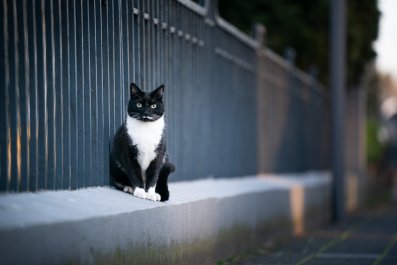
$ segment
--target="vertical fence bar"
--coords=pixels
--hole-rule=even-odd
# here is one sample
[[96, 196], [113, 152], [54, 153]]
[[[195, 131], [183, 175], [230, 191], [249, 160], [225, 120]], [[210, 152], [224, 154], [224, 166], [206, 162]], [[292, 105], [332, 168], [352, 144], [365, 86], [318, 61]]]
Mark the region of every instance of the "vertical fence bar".
[[61, 7], [61, 14], [62, 20], [59, 21], [62, 27], [61, 41], [62, 55], [61, 59], [62, 69], [62, 87], [63, 85], [62, 94], [62, 120], [63, 124], [62, 128], [63, 134], [62, 136], [63, 140], [63, 172], [61, 180], [62, 184], [61, 188], [66, 189], [70, 188], [71, 170], [71, 164], [70, 141], [70, 132], [69, 128], [70, 120], [70, 88], [69, 59], [70, 55], [69, 48], [69, 20], [68, 1], [60, 1]]
[[22, 164], [23, 162], [22, 171], [21, 190], [25, 191], [29, 189], [30, 167], [29, 160], [30, 162], [30, 112], [29, 77], [29, 64], [28, 41], [28, 36], [27, 13], [27, 2], [23, 0], [23, 3], [20, 3], [20, 12], [18, 16], [20, 20], [21, 27], [20, 31], [22, 35], [21, 37], [22, 41], [21, 40], [20, 54], [23, 54], [23, 58], [21, 60], [23, 65], [23, 71], [21, 71], [20, 75], [23, 76], [23, 89], [21, 86], [22, 95], [21, 99], [22, 117], [21, 121], [22, 129], [22, 147], [21, 147], [24, 152], [22, 152]]
[[56, 92], [55, 63], [55, 37], [54, 29], [55, 31], [54, 18], [54, 1], [50, 1], [47, 5], [49, 10], [47, 12], [49, 17], [47, 25], [50, 25], [50, 30], [51, 34], [48, 34], [47, 42], [51, 49], [51, 56], [48, 57], [48, 64], [52, 66], [49, 70], [51, 77], [51, 83], [49, 83], [51, 88], [49, 92], [50, 104], [50, 109], [49, 111], [50, 115], [49, 122], [51, 137], [50, 150], [49, 156], [51, 159], [51, 173], [50, 173], [48, 186], [52, 189], [57, 189], [55, 180], [57, 172], [57, 162], [56, 158], [57, 154], [57, 144], [56, 117], [57, 119], [56, 112], [57, 107], [56, 102]]
[[[167, 27], [164, 28], [164, 32], [166, 40], [166, 56], [164, 61], [165, 77], [166, 82], [168, 86], [168, 92], [167, 96], [168, 100], [166, 107], [167, 115], [169, 123], [168, 124], [168, 131], [167, 129], [168, 136], [167, 140], [168, 146], [168, 153], [175, 163], [176, 155], [173, 138], [175, 136], [174, 129], [175, 127], [173, 126], [175, 119], [171, 114], [171, 109], [174, 104], [173, 104], [175, 97], [174, 98], [175, 89], [172, 78], [173, 66], [168, 64], [173, 56], [173, 37], [170, 30], [172, 26], [172, 3], [168, 2], [168, 3], [165, 7], [165, 12], [164, 10], [165, 18], [165, 22], [167, 23]], [[180, 169], [178, 164], [178, 167], [177, 171], [181, 170]], [[175, 179], [175, 174], [172, 178]]]
[[125, 96], [124, 89], [124, 82], [123, 82], [126, 75], [124, 71], [124, 58], [126, 54], [124, 48], [126, 44], [126, 39], [124, 42], [124, 33], [123, 29], [126, 25], [126, 23], [123, 23], [123, 14], [122, 1], [120, 0], [118, 2], [118, 34], [119, 58], [119, 64], [118, 71], [119, 69], [118, 80], [118, 88], [120, 92], [119, 121], [119, 126], [121, 125], [124, 119], [125, 106], [125, 102], [124, 100]]
[[79, 157], [78, 142], [78, 121], [79, 117], [78, 112], [78, 100], [77, 96], [78, 92], [77, 77], [77, 49], [76, 33], [77, 29], [76, 20], [76, 0], [71, 0], [73, 1], [69, 1], [69, 24], [70, 22], [69, 31], [69, 50], [70, 54], [69, 59], [70, 63], [69, 66], [70, 84], [69, 82], [70, 90], [70, 123], [69, 127], [70, 135], [71, 169], [70, 180], [69, 186], [72, 190], [77, 188], [79, 172], [77, 170], [80, 157]]
[[[109, 80], [109, 63], [108, 26], [108, 13], [109, 3], [102, 1], [102, 5], [100, 10], [101, 16], [101, 50], [102, 54], [101, 58], [102, 70], [102, 76], [101, 80], [103, 91], [103, 112], [102, 116], [103, 122], [103, 132], [104, 138], [103, 153], [108, 155], [110, 151], [110, 142], [112, 137], [110, 134], [110, 108], [109, 103], [110, 99], [109, 95], [110, 91]], [[105, 183], [109, 183], [109, 178], [107, 175], [109, 171], [109, 165], [108, 160], [102, 162], [104, 165]]]
[[[7, 6], [8, 22], [8, 29], [7, 27], [8, 34], [8, 47], [7, 51], [11, 56], [8, 57], [8, 71], [7, 76], [9, 89], [6, 88], [9, 102], [7, 111], [9, 112], [7, 116], [8, 124], [7, 128], [8, 134], [7, 148], [8, 156], [8, 167], [9, 171], [7, 184], [9, 190], [16, 191], [18, 187], [17, 156], [17, 143], [18, 139], [17, 130], [17, 125], [19, 114], [17, 102], [19, 95], [19, 88], [17, 71], [18, 65], [18, 52], [15, 48], [18, 41], [18, 37], [16, 27], [17, 27], [14, 13], [15, 7], [15, 3], [11, 3]], [[9, 74], [14, 73], [16, 74]]]
[[333, 181], [332, 196], [333, 196], [332, 201], [333, 219], [336, 223], [344, 219], [344, 201], [344, 186], [345, 176], [344, 153], [344, 132], [345, 92], [345, 45], [346, 38], [345, 34], [346, 20], [346, 4], [344, 0], [332, 1], [331, 7], [330, 20], [331, 18], [330, 45], [331, 49], [330, 58], [330, 65], [331, 73], [330, 80], [332, 95], [332, 141], [333, 145], [332, 160]]
[[[174, 88], [171, 85], [169, 72], [167, 71], [172, 67], [167, 67], [169, 59], [170, 50], [170, 46], [169, 33], [168, 29], [170, 25], [169, 16], [170, 12], [169, 10], [169, 6], [168, 2], [160, 1], [161, 5], [160, 4], [161, 24], [161, 37], [163, 40], [162, 44], [163, 44], [162, 54], [161, 61], [161, 65], [162, 79], [164, 83], [166, 88], [165, 107], [167, 127], [166, 128], [166, 134], [167, 152], [171, 161], [173, 158], [173, 151], [170, 138], [172, 134], [173, 130], [171, 126], [172, 118], [171, 120], [169, 109], [170, 111], [170, 106], [172, 98], [171, 97]], [[170, 181], [173, 177], [175, 176], [171, 176]]]
[[30, 182], [30, 190], [38, 190], [39, 174], [39, 140], [39, 127], [38, 94], [38, 87], [37, 52], [37, 36], [36, 7], [35, 3], [29, 1], [29, 5], [28, 10], [32, 10], [29, 13], [30, 17], [28, 18], [30, 27], [29, 31], [31, 35], [29, 46], [30, 50], [29, 53], [31, 57], [29, 61], [30, 63], [30, 69], [34, 69], [30, 72], [31, 76], [29, 78], [33, 81], [31, 89], [32, 91], [31, 104], [32, 114], [32, 154], [30, 162], [31, 168], [32, 170]]
[[151, 21], [152, 15], [153, 15], [151, 11], [152, 4], [152, 0], [146, 0], [145, 2], [146, 6], [145, 10], [144, 17], [146, 27], [145, 34], [146, 32], [145, 46], [146, 50], [146, 54], [145, 58], [147, 63], [146, 64], [146, 83], [145, 88], [148, 92], [149, 91], [153, 89], [153, 77], [152, 73], [153, 63], [152, 65], [153, 56], [152, 52], [153, 44], [152, 35], [153, 29]]
[[22, 23], [20, 18], [18, 15], [20, 8], [17, 3], [13, 3], [13, 11], [14, 27], [15, 33], [14, 42], [16, 55], [15, 62], [15, 74], [17, 77], [15, 81], [16, 88], [15, 95], [15, 107], [16, 111], [15, 113], [16, 135], [15, 142], [16, 150], [15, 154], [16, 158], [15, 165], [16, 163], [15, 180], [15, 190], [21, 190], [22, 170], [22, 153], [21, 151], [23, 138], [22, 135], [22, 128], [21, 119], [23, 114], [22, 112], [21, 95], [23, 92], [23, 82], [24, 78], [23, 73], [23, 48], [21, 42], [22, 36]]
[[97, 34], [98, 38], [97, 57], [98, 69], [97, 67], [98, 97], [98, 128], [99, 130], [98, 135], [99, 139], [98, 146], [98, 172], [98, 185], [109, 184], [109, 178], [108, 171], [109, 173], [108, 163], [104, 163], [104, 161], [108, 161], [109, 147], [109, 136], [107, 132], [108, 123], [107, 114], [107, 97], [108, 93], [106, 79], [106, 70], [105, 61], [106, 55], [104, 47], [106, 42], [104, 33], [106, 25], [104, 19], [104, 14], [106, 11], [108, 5], [107, 1], [98, 0], [97, 3], [96, 18], [97, 16]]
[[3, 40], [0, 44], [0, 58], [5, 58], [0, 61], [0, 69], [1, 73], [5, 73], [0, 75], [0, 86], [4, 88], [0, 90], [0, 151], [0, 190], [6, 190], [7, 174], [7, 158], [6, 137], [6, 110], [7, 112], [6, 105], [6, 90], [5, 77], [6, 73], [5, 68], [6, 59], [5, 44], [6, 39], [5, 38], [5, 31], [6, 33], [5, 26], [6, 14], [4, 6], [7, 4], [3, 1], [0, 5], [0, 35]]
[[76, 67], [75, 65], [76, 73], [76, 113], [77, 137], [76, 141], [77, 145], [77, 164], [76, 168], [77, 174], [77, 178], [75, 182], [77, 188], [84, 187], [85, 177], [84, 171], [85, 167], [86, 159], [86, 152], [85, 154], [86, 143], [84, 135], [85, 125], [85, 113], [84, 109], [85, 99], [84, 95], [85, 85], [84, 79], [85, 79], [84, 71], [85, 65], [83, 37], [84, 31], [84, 24], [83, 19], [84, 15], [83, 6], [82, 0], [76, 0], [75, 5], [75, 13], [76, 35], [76, 42], [75, 46], [76, 52]]
[[9, 57], [8, 48], [9, 44], [8, 23], [8, 5], [7, 1], [3, 1], [1, 5], [2, 17], [2, 36], [3, 40], [1, 44], [2, 48], [2, 58], [4, 58], [1, 65], [1, 69], [4, 74], [0, 76], [2, 82], [1, 84], [4, 89], [0, 91], [1, 95], [2, 105], [1, 118], [2, 116], [1, 122], [2, 126], [1, 137], [2, 143], [0, 146], [1, 150], [0, 153], [2, 161], [1, 167], [1, 171], [0, 188], [3, 190], [9, 190], [9, 182], [11, 177], [10, 162], [10, 127], [9, 122], [10, 118], [9, 107], [9, 92], [10, 86], [9, 82], [10, 77], [9, 62]]
[[55, 112], [55, 103], [54, 70], [53, 55], [54, 51], [53, 34], [53, 1], [42, 1], [42, 8], [44, 13], [43, 17], [44, 29], [45, 34], [43, 37], [43, 42], [46, 48], [44, 69], [45, 67], [45, 81], [47, 89], [47, 98], [46, 102], [47, 106], [47, 117], [46, 121], [47, 125], [47, 153], [48, 151], [47, 160], [47, 180], [45, 186], [46, 189], [55, 189], [54, 177], [56, 168], [55, 169], [56, 154], [55, 150], [56, 146], [55, 135]]
[[141, 0], [135, 0], [136, 13], [134, 17], [135, 18], [134, 29], [134, 37], [135, 35], [134, 42], [134, 53], [136, 56], [135, 63], [135, 78], [134, 82], [139, 85], [142, 85], [143, 81], [142, 80], [142, 53], [141, 49], [142, 45], [142, 30], [141, 32], [142, 24], [142, 20], [141, 11], [142, 13], [141, 4]]
[[122, 45], [122, 54], [121, 58], [122, 64], [122, 71], [120, 88], [121, 88], [123, 99], [122, 99], [121, 120], [124, 121], [126, 114], [127, 106], [129, 95], [128, 90], [129, 88], [128, 83], [130, 79], [129, 72], [130, 67], [129, 62], [129, 45], [130, 41], [129, 34], [129, 27], [130, 25], [128, 13], [128, 8], [129, 2], [127, 1], [120, 2], [121, 16], [121, 27], [122, 27], [121, 31], [122, 37], [120, 41]]
[[88, 47], [88, 59], [87, 63], [90, 65], [87, 77], [89, 80], [89, 84], [87, 89], [89, 102], [87, 102], [89, 108], [87, 118], [89, 121], [89, 134], [85, 136], [89, 138], [88, 148], [89, 156], [89, 164], [90, 168], [88, 170], [89, 174], [86, 179], [86, 186], [92, 186], [96, 185], [98, 177], [98, 114], [98, 63], [98, 45], [97, 47], [98, 39], [98, 33], [97, 29], [98, 25], [97, 8], [98, 8], [97, 1], [89, 1], [89, 9], [88, 26], [87, 31], [89, 31]]
[[83, 126], [84, 150], [84, 165], [83, 177], [79, 181], [79, 186], [89, 186], [90, 181], [89, 178], [92, 166], [91, 138], [92, 132], [91, 101], [91, 56], [91, 49], [90, 45], [91, 41], [91, 23], [92, 11], [90, 10], [89, 1], [81, 0], [83, 16], [82, 17], [82, 27], [83, 31], [82, 40], [82, 64], [83, 68], [82, 72], [83, 84], [83, 99], [84, 101], [82, 111]]
[[146, 31], [146, 27], [145, 18], [144, 20], [146, 5], [146, 1], [142, 0], [139, 0], [138, 4], [139, 8], [139, 49], [140, 57], [139, 66], [140, 84], [143, 90], [147, 89], [146, 88], [146, 68], [145, 66], [147, 62], [146, 61], [146, 53], [145, 53], [147, 48], [146, 45], [146, 40], [147, 36]]
[[99, 138], [98, 140], [99, 130], [98, 124], [99, 120], [98, 105], [99, 104], [98, 97], [98, 86], [99, 88], [98, 79], [98, 45], [97, 47], [98, 39], [98, 29], [97, 31], [98, 23], [98, 19], [96, 11], [98, 7], [98, 2], [92, 1], [92, 8], [91, 25], [90, 30], [92, 31], [91, 38], [91, 43], [90, 47], [91, 53], [91, 62], [92, 66], [91, 71], [91, 113], [90, 118], [92, 119], [91, 136], [92, 139], [91, 144], [92, 159], [89, 184], [91, 186], [97, 185], [99, 176], [99, 156], [98, 152]]
[[55, 72], [55, 79], [56, 87], [54, 87], [56, 90], [55, 102], [56, 108], [55, 107], [56, 127], [55, 129], [57, 133], [56, 136], [56, 170], [55, 174], [54, 181], [55, 188], [59, 189], [62, 188], [62, 181], [64, 174], [64, 160], [63, 162], [64, 155], [63, 146], [64, 148], [63, 138], [64, 140], [63, 119], [64, 115], [63, 108], [63, 82], [62, 80], [63, 76], [62, 53], [62, 24], [61, 26], [62, 17], [60, 0], [54, 2], [54, 8], [53, 12], [54, 22], [54, 31], [57, 32], [54, 39], [55, 45], [54, 49], [55, 51], [55, 63], [56, 67]]
[[42, 0], [36, 2], [35, 13], [36, 13], [37, 35], [37, 64], [34, 66], [38, 68], [37, 73], [37, 92], [38, 96], [37, 101], [37, 117], [38, 145], [38, 154], [39, 158], [38, 163], [38, 169], [37, 184], [39, 189], [45, 189], [47, 184], [48, 168], [48, 139], [47, 94], [47, 72], [46, 67], [40, 68], [37, 66], [46, 64], [46, 48], [45, 37], [46, 31], [45, 31], [44, 8], [44, 1]]
[[102, 32], [102, 15], [103, 1], [99, 0], [95, 2], [95, 8], [96, 26], [95, 28], [97, 41], [96, 42], [96, 80], [97, 84], [96, 88], [97, 104], [96, 110], [97, 114], [97, 128], [96, 126], [98, 140], [97, 143], [97, 170], [96, 174], [95, 185], [103, 185], [108, 183], [107, 171], [105, 171], [106, 165], [109, 163], [104, 163], [104, 161], [108, 161], [106, 154], [109, 152], [104, 152], [104, 145], [107, 145], [107, 141], [105, 140], [104, 133], [105, 122], [104, 119], [104, 100], [103, 102], [104, 95], [103, 74], [104, 76], [102, 60], [104, 56], [102, 52], [102, 45], [103, 41]]
[[138, 11], [139, 13], [137, 0], [133, 0], [132, 18], [133, 21], [132, 26], [132, 55], [131, 57], [132, 61], [131, 63], [133, 68], [132, 70], [133, 74], [133, 78], [132, 82], [139, 83], [138, 80], [138, 65], [139, 59], [138, 46], [139, 42], [138, 27], [139, 20], [138, 19]]
[[114, 58], [113, 51], [114, 53], [113, 36], [114, 31], [113, 26], [113, 4], [109, 1], [107, 5], [108, 25], [107, 29], [108, 43], [108, 47], [107, 51], [108, 55], [108, 87], [109, 99], [108, 97], [109, 103], [109, 133], [110, 137], [113, 137], [115, 129], [115, 99], [114, 76]]

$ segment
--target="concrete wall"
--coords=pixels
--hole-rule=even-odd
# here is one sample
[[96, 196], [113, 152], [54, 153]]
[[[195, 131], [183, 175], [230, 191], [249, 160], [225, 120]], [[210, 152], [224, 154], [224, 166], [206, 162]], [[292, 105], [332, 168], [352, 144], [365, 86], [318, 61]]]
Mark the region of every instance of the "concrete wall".
[[50, 191], [35, 193], [8, 194], [0, 196], [0, 247], [1, 255], [0, 264], [212, 264], [216, 261], [253, 246], [260, 241], [278, 234], [301, 233], [314, 225], [327, 221], [329, 216], [330, 178], [327, 173], [311, 172], [296, 176], [292, 175], [274, 176], [266, 175], [233, 179], [211, 179], [170, 184], [171, 201], [164, 203], [142, 200], [110, 188], [92, 188], [73, 191]]

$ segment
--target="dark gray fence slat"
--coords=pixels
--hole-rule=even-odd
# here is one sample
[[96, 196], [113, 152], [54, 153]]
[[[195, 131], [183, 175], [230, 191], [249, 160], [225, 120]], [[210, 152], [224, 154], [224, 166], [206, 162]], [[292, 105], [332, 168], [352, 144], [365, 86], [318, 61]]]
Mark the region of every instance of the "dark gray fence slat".
[[56, 155], [55, 126], [56, 122], [55, 111], [55, 92], [56, 94], [55, 85], [54, 66], [53, 62], [54, 56], [54, 44], [53, 37], [54, 33], [53, 20], [53, 1], [45, 0], [47, 1], [42, 1], [43, 20], [43, 28], [45, 33], [43, 43], [46, 48], [44, 68], [45, 72], [44, 76], [47, 90], [46, 95], [47, 113], [46, 117], [47, 129], [47, 177], [45, 185], [45, 189], [54, 189], [55, 187], [54, 178], [56, 170]]
[[90, 9], [89, 26], [88, 30], [90, 31], [90, 41], [89, 45], [90, 55], [89, 62], [91, 66], [89, 76], [90, 74], [90, 115], [89, 119], [91, 120], [90, 137], [89, 135], [90, 143], [91, 162], [90, 164], [91, 166], [89, 175], [87, 181], [87, 186], [93, 186], [97, 185], [96, 181], [98, 177], [98, 139], [98, 102], [97, 89], [98, 85], [97, 80], [97, 43], [98, 39], [96, 28], [97, 27], [96, 22], [97, 19], [96, 14], [96, 5], [95, 1], [90, 1], [89, 6]]
[[47, 144], [46, 119], [47, 115], [46, 104], [46, 89], [45, 76], [46, 72], [45, 68], [38, 67], [38, 65], [43, 66], [45, 65], [45, 42], [43, 41], [45, 34], [43, 30], [44, 25], [43, 21], [42, 2], [40, 1], [36, 1], [34, 6], [35, 20], [34, 22], [36, 26], [36, 39], [35, 39], [37, 47], [36, 64], [33, 66], [36, 68], [35, 75], [37, 87], [36, 96], [36, 135], [38, 160], [37, 161], [38, 169], [36, 177], [36, 184], [38, 189], [44, 189], [46, 184], [47, 176], [46, 172], [47, 166], [48, 151]]
[[92, 157], [91, 142], [92, 128], [91, 105], [91, 67], [92, 67], [90, 59], [91, 57], [91, 35], [92, 29], [90, 21], [93, 14], [89, 4], [90, 1], [86, 1], [82, 0], [82, 9], [83, 13], [82, 18], [82, 27], [83, 31], [82, 40], [82, 64], [83, 69], [82, 71], [83, 85], [81, 88], [83, 92], [83, 97], [84, 103], [82, 111], [81, 119], [83, 119], [83, 123], [84, 153], [84, 168], [82, 174], [83, 175], [79, 181], [79, 186], [88, 186], [90, 182], [89, 177], [91, 173], [92, 165]]
[[127, 104], [129, 96], [128, 90], [129, 88], [129, 83], [131, 79], [130, 74], [129, 46], [130, 40], [129, 27], [130, 29], [130, 19], [133, 15], [132, 13], [128, 14], [129, 10], [129, 6], [130, 2], [128, 1], [120, 1], [119, 4], [120, 14], [121, 12], [120, 19], [120, 23], [121, 27], [120, 29], [121, 33], [120, 42], [122, 47], [121, 51], [122, 51], [120, 58], [121, 64], [120, 81], [120, 87], [122, 94], [122, 99], [121, 118], [122, 122], [125, 119], [126, 113]]
[[113, 51], [114, 49], [113, 58], [114, 62], [113, 63], [113, 71], [114, 79], [113, 88], [115, 92], [115, 109], [114, 107], [115, 115], [115, 126], [114, 130], [116, 131], [119, 126], [121, 125], [122, 121], [121, 109], [123, 108], [123, 104], [122, 89], [120, 85], [121, 69], [121, 56], [120, 49], [121, 51], [120, 32], [120, 17], [119, 0], [115, 0], [113, 3], [113, 44]]
[[65, 170], [64, 159], [63, 161], [64, 155], [63, 149], [64, 145], [63, 138], [64, 140], [63, 119], [64, 112], [63, 109], [63, 82], [62, 80], [63, 76], [62, 53], [62, 25], [61, 0], [53, 1], [53, 10], [54, 32], [54, 68], [55, 72], [54, 77], [55, 86], [54, 84], [55, 94], [55, 123], [56, 138], [55, 140], [56, 144], [55, 151], [56, 171], [54, 177], [54, 184], [56, 189], [63, 188], [63, 179]]
[[27, 159], [26, 153], [22, 152], [21, 146], [26, 146], [26, 118], [24, 108], [25, 110], [25, 74], [24, 76], [25, 71], [24, 58], [25, 58], [23, 41], [24, 37], [24, 33], [23, 10], [22, 3], [14, 3], [13, 8], [13, 12], [15, 27], [15, 35], [16, 65], [15, 71], [16, 73], [16, 82], [17, 87], [16, 92], [16, 107], [17, 111], [16, 116], [16, 131], [17, 135], [16, 142], [16, 148], [17, 146], [16, 155], [17, 158], [16, 163], [17, 168], [16, 177], [17, 177], [16, 184], [16, 190], [27, 190], [22, 188], [22, 183], [26, 184], [26, 163]]
[[98, 0], [98, 7], [97, 11], [98, 25], [97, 29], [99, 38], [98, 43], [98, 60], [99, 68], [98, 72], [99, 92], [99, 101], [98, 112], [100, 121], [98, 127], [98, 136], [100, 140], [98, 152], [100, 160], [98, 161], [99, 165], [99, 171], [98, 173], [100, 177], [98, 181], [97, 186], [102, 184], [108, 185], [109, 181], [108, 172], [109, 172], [108, 163], [103, 161], [108, 161], [109, 147], [109, 143], [105, 128], [107, 127], [107, 121], [105, 112], [106, 98], [107, 87], [104, 81], [105, 72], [104, 67], [103, 59], [105, 55], [103, 47], [104, 40], [103, 33], [104, 23], [102, 14], [106, 8], [106, 4]]
[[145, 70], [144, 74], [145, 76], [144, 81], [144, 89], [148, 91], [152, 89], [152, 80], [153, 78], [151, 74], [151, 70], [152, 64], [151, 65], [152, 56], [151, 52], [152, 44], [151, 36], [152, 32], [152, 29], [150, 21], [151, 17], [151, 0], [147, 0], [143, 2], [144, 6], [144, 23], [145, 27], [144, 28], [145, 44], [143, 47], [145, 51], [144, 54]]
[[1, 18], [0, 24], [1, 36], [3, 39], [0, 44], [0, 54], [3, 59], [0, 64], [0, 69], [3, 74], [0, 75], [0, 84], [4, 89], [0, 89], [0, 101], [1, 105], [0, 118], [1, 116], [0, 123], [1, 128], [0, 134], [0, 138], [1, 142], [0, 147], [0, 190], [7, 190], [8, 188], [9, 170], [8, 165], [9, 161], [8, 152], [8, 141], [9, 115], [8, 111], [9, 105], [9, 79], [8, 52], [8, 43], [9, 39], [8, 34], [8, 14], [7, 1], [3, 1], [0, 6]]
[[[103, 114], [102, 116], [104, 125], [103, 132], [104, 137], [103, 152], [105, 154], [109, 154], [110, 150], [111, 129], [110, 118], [110, 88], [109, 81], [110, 83], [109, 74], [109, 46], [108, 15], [108, 7], [109, 3], [101, 5], [101, 41], [102, 55], [101, 59], [102, 65], [102, 75], [103, 99]], [[108, 176], [107, 172], [109, 172], [108, 161], [101, 161], [104, 165], [104, 171], [103, 173], [108, 184]]]
[[92, 1], [90, 26], [89, 30], [91, 31], [90, 60], [92, 66], [90, 76], [91, 74], [91, 102], [90, 119], [92, 119], [90, 139], [92, 137], [90, 151], [92, 152], [91, 159], [91, 168], [88, 180], [92, 187], [98, 185], [101, 178], [103, 164], [101, 155], [103, 154], [101, 148], [100, 133], [101, 135], [100, 129], [102, 122], [101, 116], [103, 111], [101, 106], [103, 94], [102, 83], [102, 78], [101, 76], [103, 71], [101, 62], [102, 52], [100, 44], [102, 32], [101, 27], [101, 1]]
[[17, 23], [16, 14], [16, 5], [14, 1], [7, 6], [8, 20], [8, 52], [11, 56], [9, 58], [8, 71], [16, 74], [8, 74], [9, 85], [8, 96], [9, 99], [8, 110], [9, 131], [7, 147], [8, 146], [10, 168], [8, 185], [10, 190], [17, 191], [18, 189], [18, 181], [20, 177], [20, 174], [18, 166], [18, 153], [17, 144], [20, 139], [20, 135], [18, 129], [20, 121], [19, 102], [18, 64], [19, 54], [16, 48], [18, 41]]
[[69, 18], [68, 27], [68, 47], [69, 55], [68, 59], [69, 81], [69, 115], [70, 157], [70, 167], [69, 188], [73, 189], [77, 188], [78, 168], [79, 155], [78, 148], [78, 129], [77, 124], [78, 120], [77, 91], [77, 71], [76, 64], [77, 66], [76, 35], [76, 0], [71, 0], [73, 1], [69, 1], [68, 8], [68, 20]]
[[28, 36], [29, 58], [29, 66], [30, 72], [29, 76], [30, 90], [30, 109], [31, 121], [30, 132], [31, 138], [29, 150], [30, 150], [30, 162], [29, 160], [30, 167], [29, 190], [37, 190], [38, 186], [39, 168], [38, 129], [39, 131], [38, 120], [39, 113], [38, 110], [38, 93], [37, 70], [37, 31], [36, 16], [35, 7], [34, 3], [29, 1], [27, 9], [28, 11]]
[[71, 165], [72, 161], [71, 146], [71, 134], [74, 133], [70, 131], [70, 115], [71, 117], [70, 108], [70, 92], [71, 88], [70, 83], [70, 49], [69, 36], [70, 32], [69, 28], [70, 26], [69, 5], [69, 1], [61, 1], [61, 14], [62, 18], [61, 22], [62, 28], [61, 38], [62, 46], [61, 44], [62, 52], [61, 62], [62, 66], [62, 87], [63, 85], [62, 94], [62, 105], [63, 139], [63, 165], [62, 186], [63, 189], [69, 189], [71, 184]]
[[77, 178], [75, 182], [76, 187], [85, 187], [85, 174], [86, 153], [85, 149], [86, 144], [84, 132], [85, 130], [85, 108], [84, 110], [85, 98], [84, 92], [85, 90], [84, 78], [85, 80], [84, 70], [86, 66], [85, 64], [83, 34], [84, 36], [84, 13], [82, 0], [76, 0], [75, 5], [76, 41], [75, 45], [76, 51], [76, 63], [75, 67], [76, 71], [76, 113], [77, 139], [77, 146], [76, 146], [78, 154], [76, 158], [77, 162]]
[[114, 14], [113, 16], [114, 11], [113, 2], [109, 1], [107, 5], [108, 25], [108, 31], [107, 29], [108, 37], [108, 51], [109, 55], [108, 59], [109, 71], [108, 87], [109, 95], [109, 112], [110, 132], [110, 137], [113, 136], [117, 125], [116, 124], [115, 112], [116, 112], [115, 108], [116, 108], [115, 104], [116, 96], [115, 92], [114, 69], [115, 60], [114, 55]]
[[0, 12], [1, 16], [0, 23], [0, 36], [4, 39], [0, 44], [0, 58], [4, 58], [0, 63], [0, 69], [1, 73], [5, 73], [0, 75], [0, 86], [4, 88], [0, 90], [0, 153], [0, 190], [6, 190], [7, 186], [7, 156], [6, 133], [7, 128], [6, 125], [6, 115], [7, 111], [6, 94], [6, 66], [5, 66], [7, 59], [5, 50], [6, 32], [5, 28], [7, 15], [5, 9], [6, 2], [4, 0], [0, 5]]

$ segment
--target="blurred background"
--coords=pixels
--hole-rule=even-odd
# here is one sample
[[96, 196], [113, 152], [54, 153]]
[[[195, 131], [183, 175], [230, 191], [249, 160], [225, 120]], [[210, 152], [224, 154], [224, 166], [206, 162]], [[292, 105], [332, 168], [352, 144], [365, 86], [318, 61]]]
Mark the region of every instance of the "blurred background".
[[[396, 116], [397, 110], [397, 19], [395, 15], [397, 8], [397, 1], [387, 0], [367, 0], [365, 1], [346, 1], [346, 89], [351, 91], [357, 89], [362, 90], [365, 94], [365, 108], [366, 112], [365, 125], [365, 157], [367, 173], [390, 188], [395, 184], [395, 168], [397, 164], [396, 152], [397, 136]], [[329, 64], [330, 50], [330, 1], [325, 0], [315, 1], [272, 1], [254, 0], [250, 1], [224, 0], [219, 0], [220, 15], [248, 34], [252, 31], [251, 25], [255, 22], [259, 22], [266, 26], [267, 31], [266, 40], [266, 45], [280, 54], [286, 54], [289, 49], [293, 48], [296, 52], [295, 64], [300, 68], [310, 72], [315, 72], [327, 90], [330, 86]], [[396, 192], [396, 188], [391, 190], [380, 192], [387, 197]], [[349, 137], [345, 145], [349, 148]], [[371, 191], [379, 190], [378, 186]]]

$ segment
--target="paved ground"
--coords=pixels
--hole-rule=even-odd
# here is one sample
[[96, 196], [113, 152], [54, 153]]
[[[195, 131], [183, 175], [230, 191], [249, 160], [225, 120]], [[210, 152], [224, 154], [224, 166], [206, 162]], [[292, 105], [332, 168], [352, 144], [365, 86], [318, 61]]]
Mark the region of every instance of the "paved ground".
[[388, 205], [353, 215], [341, 225], [328, 227], [297, 237], [281, 239], [275, 242], [267, 242], [253, 250], [228, 259], [217, 264], [220, 265], [288, 265], [292, 264], [301, 265], [324, 265], [397, 265], [397, 205]]

